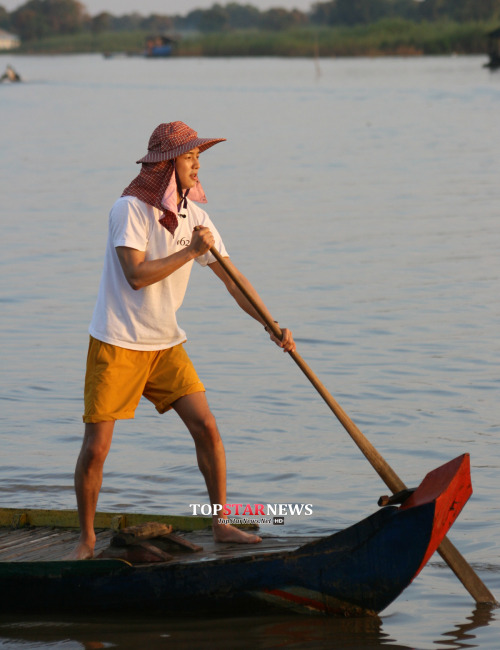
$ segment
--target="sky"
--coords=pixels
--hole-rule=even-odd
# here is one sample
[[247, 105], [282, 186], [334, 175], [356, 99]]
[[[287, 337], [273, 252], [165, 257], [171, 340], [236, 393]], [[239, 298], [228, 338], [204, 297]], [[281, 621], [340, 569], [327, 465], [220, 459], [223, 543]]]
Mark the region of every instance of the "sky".
[[[143, 15], [149, 15], [153, 13], [168, 15], [185, 15], [194, 9], [208, 9], [217, 2], [223, 5], [227, 4], [231, 0], [79, 0], [86, 7], [89, 14], [93, 16], [101, 12], [106, 11], [114, 15], [121, 15], [131, 13], [136, 11]], [[289, 10], [296, 8], [307, 12], [316, 0], [239, 0], [239, 4], [250, 4], [261, 10], [277, 7], [285, 8]], [[0, 5], [10, 12], [25, 4], [26, 0], [0, 0]]]

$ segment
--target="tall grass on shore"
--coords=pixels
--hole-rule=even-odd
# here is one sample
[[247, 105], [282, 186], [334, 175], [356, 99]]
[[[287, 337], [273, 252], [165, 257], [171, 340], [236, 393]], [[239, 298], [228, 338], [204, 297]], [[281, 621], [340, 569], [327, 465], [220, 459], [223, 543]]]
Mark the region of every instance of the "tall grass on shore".
[[116, 53], [121, 52], [133, 54], [141, 54], [145, 49], [147, 33], [140, 31], [131, 32], [104, 32], [96, 35], [89, 32], [83, 32], [78, 34], [50, 37], [36, 41], [31, 41], [22, 45], [16, 52], [28, 54], [67, 54], [90, 53]]
[[324, 57], [404, 55], [468, 54], [484, 52], [486, 41], [485, 34], [495, 27], [491, 24], [479, 23], [460, 24], [451, 22], [439, 23], [416, 23], [398, 19], [381, 21], [372, 25], [348, 27], [322, 28], [300, 28], [282, 32], [244, 31], [200, 36], [182, 41], [178, 49], [179, 55], [218, 56], [288, 56], [303, 57], [314, 56], [315, 52]]
[[[453, 22], [425, 22], [417, 23], [400, 19], [388, 19], [369, 25], [349, 27], [315, 28], [310, 26], [279, 32], [252, 30], [243, 30], [204, 35], [191, 35], [181, 39], [175, 49], [176, 56], [205, 56], [209, 57], [248, 56], [311, 57], [317, 55], [325, 57], [402, 55], [472, 54], [485, 52], [486, 34], [497, 26], [491, 23], [479, 22], [461, 24]], [[71, 36], [55, 37], [23, 45], [19, 51], [27, 53], [74, 53], [99, 52], [139, 54], [144, 51], [146, 32], [130, 32], [108, 32], [95, 35], [84, 33]]]

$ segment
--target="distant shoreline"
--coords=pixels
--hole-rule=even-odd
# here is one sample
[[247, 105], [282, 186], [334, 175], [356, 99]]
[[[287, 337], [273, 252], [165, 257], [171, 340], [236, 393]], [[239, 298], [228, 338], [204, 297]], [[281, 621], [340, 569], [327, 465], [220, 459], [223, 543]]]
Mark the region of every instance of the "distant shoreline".
[[[483, 22], [465, 23], [444, 22], [416, 23], [399, 19], [390, 19], [366, 26], [319, 28], [306, 27], [277, 32], [246, 30], [182, 37], [175, 46], [173, 56], [184, 57], [194, 56], [217, 57], [254, 57], [258, 56], [301, 57], [410, 56], [456, 54], [482, 54], [486, 53], [487, 33], [495, 28], [496, 24]], [[104, 32], [99, 34], [81, 33], [75, 35], [53, 37], [22, 44], [20, 48], [4, 52], [10, 54], [35, 54], [120, 53], [136, 56], [144, 54], [147, 33], [140, 31], [128, 32]]]

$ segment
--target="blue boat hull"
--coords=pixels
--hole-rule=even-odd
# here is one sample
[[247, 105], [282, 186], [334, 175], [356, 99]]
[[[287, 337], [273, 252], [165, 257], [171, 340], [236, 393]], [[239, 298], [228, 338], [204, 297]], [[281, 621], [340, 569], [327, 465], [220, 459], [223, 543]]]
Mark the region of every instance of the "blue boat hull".
[[401, 507], [388, 506], [349, 528], [291, 550], [264, 552], [256, 544], [254, 549], [244, 545], [239, 555], [212, 559], [186, 555], [172, 561], [155, 564], [132, 565], [122, 560], [19, 562], [0, 562], [0, 604], [2, 611], [43, 612], [68, 611], [91, 612], [156, 611], [166, 615], [198, 613], [242, 614], [286, 608], [300, 612], [347, 616], [374, 615], [386, 608], [412, 581], [438, 546], [472, 492], [468, 456], [464, 455], [429, 474], [421, 485]]
[[9, 597], [2, 604], [2, 609], [43, 612], [73, 610], [101, 612], [130, 610], [159, 611], [166, 613], [181, 613], [207, 611], [248, 612], [276, 607], [336, 614], [374, 614], [381, 611], [405, 589], [414, 577], [429, 543], [434, 515], [434, 503], [402, 512], [396, 507], [385, 508], [352, 527], [291, 552], [204, 562], [177, 562], [158, 565], [132, 566], [117, 560], [99, 560], [87, 562], [39, 562], [35, 572], [31, 562], [12, 563], [2, 571], [2, 594]]

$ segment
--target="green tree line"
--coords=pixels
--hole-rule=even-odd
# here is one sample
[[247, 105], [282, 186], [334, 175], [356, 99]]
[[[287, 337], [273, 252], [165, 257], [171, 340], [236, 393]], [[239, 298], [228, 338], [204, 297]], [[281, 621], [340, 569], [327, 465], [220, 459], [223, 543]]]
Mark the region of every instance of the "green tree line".
[[326, 2], [312, 2], [309, 12], [276, 8], [262, 11], [250, 4], [229, 3], [224, 5], [216, 3], [210, 9], [196, 9], [184, 15], [163, 15], [153, 14], [146, 16], [136, 13], [115, 16], [105, 11], [91, 17], [84, 4], [76, 0], [30, 0], [10, 13], [0, 4], [0, 27], [17, 34], [24, 42], [38, 40], [54, 36], [87, 33], [148, 31], [157, 33], [172, 32], [227, 33], [244, 30], [276, 32], [295, 29], [305, 26], [328, 27], [361, 26], [394, 19], [401, 19], [414, 22], [434, 22], [447, 20], [460, 23], [500, 20], [500, 0], [333, 0]]

